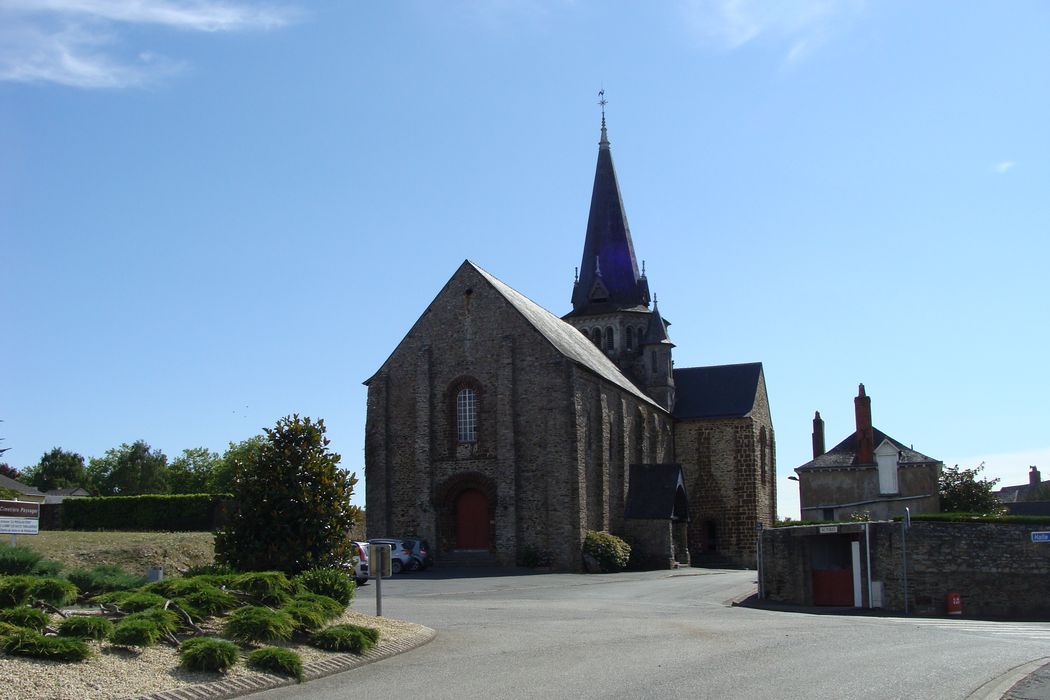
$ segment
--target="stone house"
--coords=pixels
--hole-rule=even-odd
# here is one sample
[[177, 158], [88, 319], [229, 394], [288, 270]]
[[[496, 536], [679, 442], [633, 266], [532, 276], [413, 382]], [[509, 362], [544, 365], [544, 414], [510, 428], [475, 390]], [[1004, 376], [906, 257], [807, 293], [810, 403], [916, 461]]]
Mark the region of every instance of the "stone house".
[[514, 564], [540, 557], [560, 570], [580, 570], [585, 531], [602, 529], [627, 538], [641, 560], [658, 567], [715, 557], [738, 565], [755, 565], [755, 521], [771, 525], [775, 519], [774, 437], [761, 363], [675, 369], [668, 327], [650, 293], [644, 266], [639, 269], [612, 160], [604, 116], [582, 260], [573, 285], [571, 311], [560, 319], [468, 259], [457, 270], [375, 374], [368, 381], [365, 458], [368, 535], [374, 537], [412, 533], [429, 539], [438, 562]]
[[856, 430], [830, 450], [825, 451], [824, 424], [818, 411], [813, 422], [813, 459], [795, 469], [799, 483], [801, 520], [842, 520], [856, 514], [872, 520], [883, 520], [903, 515], [907, 507], [912, 514], [939, 512], [939, 480], [942, 463], [915, 450], [909, 445], [890, 437], [872, 426], [871, 402], [862, 383], [855, 401]]

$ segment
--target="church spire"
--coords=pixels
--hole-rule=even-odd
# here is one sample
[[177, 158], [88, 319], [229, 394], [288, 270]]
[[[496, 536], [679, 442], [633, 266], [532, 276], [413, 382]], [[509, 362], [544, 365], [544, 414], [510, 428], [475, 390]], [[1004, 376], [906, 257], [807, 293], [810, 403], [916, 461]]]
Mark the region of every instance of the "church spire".
[[570, 315], [584, 315], [615, 310], [635, 309], [647, 310], [649, 302], [648, 285], [644, 277], [640, 275], [610, 150], [604, 113], [605, 99], [603, 90], [599, 93], [602, 110], [601, 136], [579, 279], [574, 286], [572, 299], [573, 309]]

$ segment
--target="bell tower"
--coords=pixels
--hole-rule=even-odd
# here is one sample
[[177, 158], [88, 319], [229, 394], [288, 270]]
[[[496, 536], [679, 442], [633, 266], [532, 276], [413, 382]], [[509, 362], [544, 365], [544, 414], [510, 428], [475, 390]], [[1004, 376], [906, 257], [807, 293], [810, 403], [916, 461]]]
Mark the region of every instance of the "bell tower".
[[562, 318], [578, 329], [607, 354], [630, 379], [667, 410], [671, 410], [674, 402], [671, 350], [674, 346], [668, 338], [667, 326], [655, 306], [650, 310], [650, 294], [644, 264], [639, 268], [612, 158], [604, 111], [605, 99], [601, 91], [602, 119], [598, 155], [582, 258], [574, 280], [571, 312]]

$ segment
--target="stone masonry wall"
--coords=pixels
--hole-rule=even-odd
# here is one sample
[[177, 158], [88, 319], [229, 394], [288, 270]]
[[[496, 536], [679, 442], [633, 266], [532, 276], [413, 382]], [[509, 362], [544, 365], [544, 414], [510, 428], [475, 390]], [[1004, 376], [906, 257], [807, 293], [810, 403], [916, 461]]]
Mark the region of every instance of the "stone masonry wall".
[[[950, 523], [915, 520], [907, 535], [907, 588], [910, 613], [921, 615], [946, 615], [946, 596], [950, 591], [961, 594], [963, 616], [1050, 619], [1050, 601], [1044, 594], [1050, 587], [1050, 543], [1032, 543], [1031, 532], [1050, 530], [1050, 524], [986, 523]], [[817, 539], [828, 536], [853, 539], [861, 543], [862, 590], [866, 606], [867, 596], [865, 539], [862, 524], [840, 524], [834, 535], [821, 535], [817, 526], [779, 528], [763, 532], [763, 578], [766, 594], [771, 600], [802, 605], [812, 605], [810, 554]], [[899, 612], [904, 610], [904, 582], [902, 574], [902, 528], [899, 522], [870, 523], [871, 559], [871, 579], [883, 584], [883, 608]]]

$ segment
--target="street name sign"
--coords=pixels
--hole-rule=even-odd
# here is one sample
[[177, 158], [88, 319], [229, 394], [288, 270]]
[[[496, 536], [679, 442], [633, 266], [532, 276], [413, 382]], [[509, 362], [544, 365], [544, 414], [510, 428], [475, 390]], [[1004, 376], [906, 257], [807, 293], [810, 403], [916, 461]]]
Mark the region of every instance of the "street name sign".
[[1041, 531], [1037, 532], [1031, 532], [1031, 542], [1050, 542], [1050, 531]]
[[16, 534], [39, 534], [39, 518], [40, 508], [39, 503], [18, 501], [0, 500], [0, 534]]

